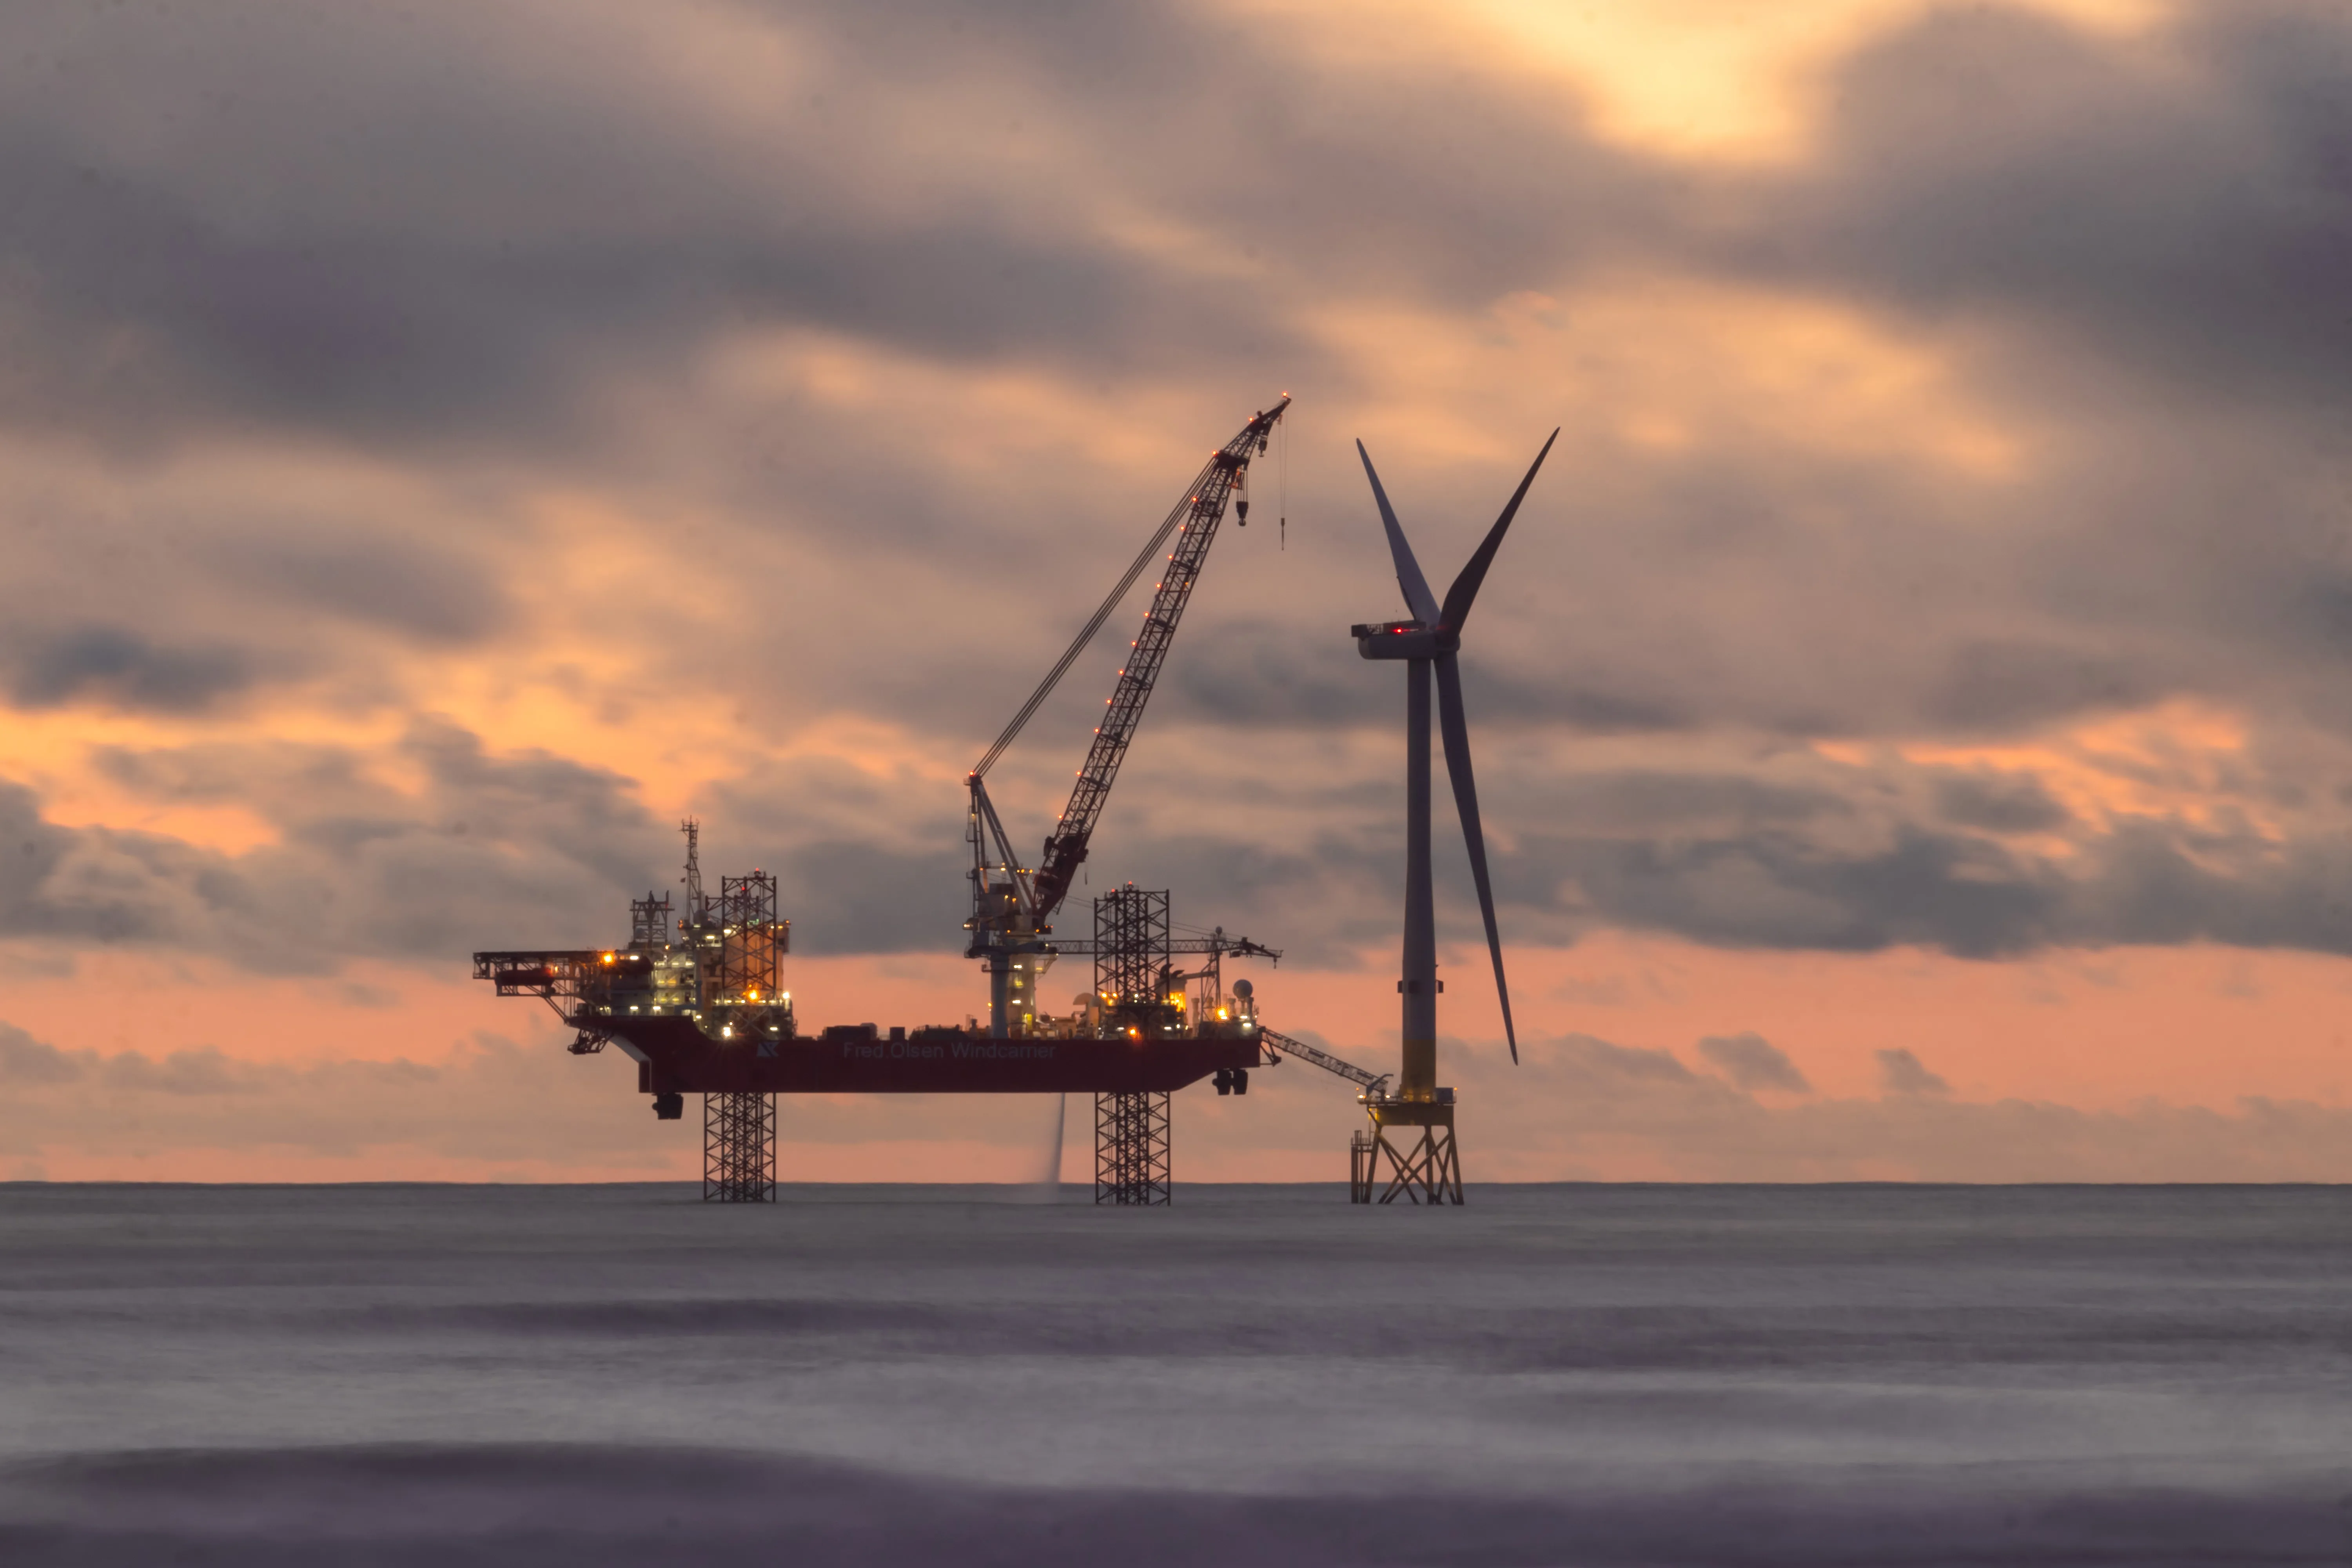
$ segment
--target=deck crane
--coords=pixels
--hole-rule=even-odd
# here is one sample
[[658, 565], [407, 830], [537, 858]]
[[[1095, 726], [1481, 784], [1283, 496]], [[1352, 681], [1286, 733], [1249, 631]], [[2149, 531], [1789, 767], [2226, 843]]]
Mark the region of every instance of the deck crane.
[[[1262, 453], [1291, 398], [1286, 393], [1271, 408], [1256, 413], [1234, 437], [1216, 451], [1077, 636], [968, 775], [973, 904], [967, 956], [984, 960], [990, 979], [990, 1034], [1000, 1038], [1024, 1031], [1035, 1016], [1037, 978], [1050, 959], [1051, 921], [1087, 856], [1091, 838], [1230, 500], [1236, 500], [1237, 521], [1247, 523], [1246, 474], [1250, 461]], [[984, 777], [1172, 537], [1142, 628], [1121, 670], [1069, 799], [1034, 869], [1023, 865], [987, 793]]]

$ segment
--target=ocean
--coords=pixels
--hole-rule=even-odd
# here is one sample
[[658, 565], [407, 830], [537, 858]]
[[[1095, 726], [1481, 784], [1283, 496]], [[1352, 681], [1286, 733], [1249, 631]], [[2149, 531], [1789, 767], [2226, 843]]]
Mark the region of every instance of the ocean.
[[1350, 1207], [1340, 1186], [1181, 1186], [1171, 1210], [1096, 1209], [1085, 1192], [946, 1187], [787, 1187], [776, 1206], [708, 1207], [677, 1185], [213, 1187], [0, 1185], [0, 1564], [1411, 1564], [2352, 1563], [2352, 1189], [1474, 1185], [1462, 1211]]

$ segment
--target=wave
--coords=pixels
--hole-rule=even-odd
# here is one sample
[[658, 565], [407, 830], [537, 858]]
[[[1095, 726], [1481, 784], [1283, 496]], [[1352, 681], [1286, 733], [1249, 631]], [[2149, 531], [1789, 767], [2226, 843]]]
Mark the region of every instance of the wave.
[[433, 1446], [88, 1453], [0, 1469], [0, 1560], [25, 1568], [195, 1563], [271, 1568], [299, 1563], [594, 1568], [606, 1563], [1088, 1563], [1136, 1568], [1371, 1563], [1701, 1563], [1743, 1568], [1843, 1562], [1885, 1563], [2127, 1562], [2148, 1568], [2220, 1561], [2340, 1564], [2352, 1557], [2352, 1498], [2322, 1477], [2258, 1492], [2158, 1489], [2048, 1496], [2020, 1471], [1888, 1472], [1862, 1486], [1622, 1492], [1565, 1481], [1559, 1496], [1542, 1500], [1441, 1493], [1407, 1499], [1002, 1487], [939, 1482], [835, 1462], [720, 1451], [614, 1446]]

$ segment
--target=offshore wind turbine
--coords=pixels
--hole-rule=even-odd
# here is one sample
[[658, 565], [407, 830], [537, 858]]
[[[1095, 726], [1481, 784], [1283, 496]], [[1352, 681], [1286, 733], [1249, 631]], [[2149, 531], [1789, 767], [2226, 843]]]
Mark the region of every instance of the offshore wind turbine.
[[[1462, 1203], [1459, 1163], [1454, 1143], [1454, 1091], [1436, 1083], [1436, 974], [1431, 858], [1431, 689], [1433, 676], [1445, 757], [1477, 893], [1512, 1060], [1518, 1058], [1475, 784], [1457, 662], [1463, 629], [1502, 540], [1558, 435], [1556, 427], [1489, 531], [1439, 602], [1427, 584], [1361, 440], [1356, 444], [1375, 498], [1410, 619], [1351, 626], [1361, 658], [1407, 663], [1407, 870], [1402, 979], [1402, 1064], [1393, 1093], [1364, 1100], [1374, 1131], [1358, 1134], [1351, 1162], [1351, 1198], [1367, 1203], [1383, 1153], [1392, 1177], [1379, 1201], [1391, 1202], [1401, 1193], [1415, 1203]], [[1402, 1152], [1388, 1139], [1390, 1128], [1419, 1128], [1420, 1137]]]

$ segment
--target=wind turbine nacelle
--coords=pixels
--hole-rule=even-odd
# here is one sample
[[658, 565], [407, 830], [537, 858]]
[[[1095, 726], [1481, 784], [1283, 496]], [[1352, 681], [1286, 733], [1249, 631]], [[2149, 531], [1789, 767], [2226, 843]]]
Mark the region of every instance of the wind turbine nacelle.
[[1360, 658], [1375, 660], [1428, 659], [1458, 649], [1458, 637], [1442, 629], [1430, 629], [1418, 618], [1387, 623], [1357, 625], [1349, 629], [1358, 641]]

